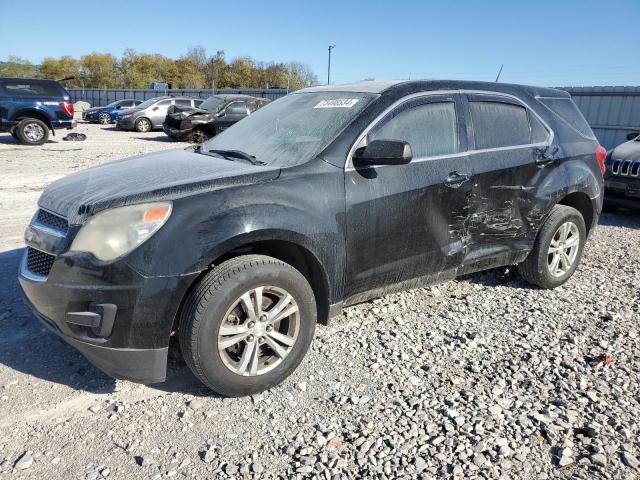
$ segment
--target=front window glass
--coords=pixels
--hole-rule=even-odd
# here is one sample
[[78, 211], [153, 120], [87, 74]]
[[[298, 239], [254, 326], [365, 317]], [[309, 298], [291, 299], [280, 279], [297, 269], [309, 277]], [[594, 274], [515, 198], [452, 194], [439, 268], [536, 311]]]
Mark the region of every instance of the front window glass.
[[152, 98], [143, 102], [139, 105], [138, 106], [139, 108], [144, 109], [156, 103], [159, 100], [156, 98]]
[[224, 98], [212, 96], [208, 98], [203, 102], [199, 106], [199, 108], [206, 110], [212, 113], [216, 113], [220, 111], [225, 103]]
[[291, 94], [272, 102], [211, 139], [203, 144], [202, 150], [239, 150], [256, 157], [256, 160], [265, 164], [286, 167], [302, 164], [315, 157], [376, 97], [375, 95], [349, 92], [308, 92], [310, 93]]
[[369, 140], [394, 140], [407, 142], [411, 146], [413, 158], [421, 158], [458, 153], [458, 142], [455, 106], [454, 102], [441, 102], [439, 103], [427, 103], [403, 110], [401, 106], [399, 111], [394, 112], [394, 116], [372, 134], [369, 135]]

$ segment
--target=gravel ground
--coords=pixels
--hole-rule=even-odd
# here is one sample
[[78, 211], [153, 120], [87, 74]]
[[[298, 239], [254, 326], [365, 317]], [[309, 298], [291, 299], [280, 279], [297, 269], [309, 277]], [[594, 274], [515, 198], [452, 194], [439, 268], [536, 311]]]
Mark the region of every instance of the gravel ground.
[[82, 125], [77, 129], [90, 137], [84, 142], [52, 142], [36, 148], [18, 146], [9, 135], [0, 135], [0, 280], [4, 288], [0, 308], [0, 478], [287, 478], [629, 478], [640, 476], [640, 350], [638, 346], [640, 310], [640, 212], [605, 214], [587, 246], [581, 267], [567, 285], [552, 291], [532, 289], [506, 268], [472, 275], [438, 286], [391, 295], [347, 310], [328, 327], [319, 327], [312, 348], [302, 365], [284, 384], [261, 395], [237, 399], [222, 399], [205, 390], [182, 364], [173, 362], [167, 383], [150, 387], [111, 379], [87, 363], [82, 356], [40, 326], [22, 303], [16, 278], [24, 231], [43, 186], [56, 178], [81, 168], [133, 154], [177, 147], [157, 132], [146, 134], [117, 132], [109, 127]]

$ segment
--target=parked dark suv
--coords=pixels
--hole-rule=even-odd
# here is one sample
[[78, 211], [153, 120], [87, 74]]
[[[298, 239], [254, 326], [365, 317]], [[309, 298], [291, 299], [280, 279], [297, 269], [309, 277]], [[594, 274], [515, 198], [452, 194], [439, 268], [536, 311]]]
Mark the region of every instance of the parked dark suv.
[[0, 78], [0, 131], [10, 132], [21, 143], [29, 145], [42, 145], [48, 140], [50, 130], [55, 134], [54, 130], [64, 128], [69, 129], [75, 127], [74, 108], [70, 100], [69, 93], [57, 82], [50, 80], [11, 78]]
[[209, 97], [197, 107], [193, 108], [176, 106], [170, 108], [163, 124], [163, 130], [172, 139], [180, 141], [186, 140], [201, 143], [212, 137], [269, 103], [268, 99], [260, 98], [244, 95], [222, 94]]
[[26, 297], [40, 319], [111, 376], [145, 382], [164, 380], [170, 336], [177, 334], [186, 363], [207, 386], [225, 395], [244, 395], [277, 385], [297, 367], [311, 343], [316, 322], [325, 323], [344, 307], [395, 291], [442, 282], [470, 272], [517, 263], [523, 278], [540, 287], [553, 288], [566, 282], [578, 266], [587, 237], [595, 226], [602, 207], [604, 153], [567, 93], [559, 90], [493, 83], [450, 81], [367, 82], [304, 89], [274, 101], [196, 149], [153, 153], [84, 170], [50, 184], [39, 199], [39, 208], [26, 232], [27, 247], [19, 276]]
[[625, 207], [635, 209], [640, 209], [640, 136], [636, 136], [628, 141], [614, 148], [607, 156], [607, 171], [605, 175], [605, 208], [610, 211], [621, 207]]

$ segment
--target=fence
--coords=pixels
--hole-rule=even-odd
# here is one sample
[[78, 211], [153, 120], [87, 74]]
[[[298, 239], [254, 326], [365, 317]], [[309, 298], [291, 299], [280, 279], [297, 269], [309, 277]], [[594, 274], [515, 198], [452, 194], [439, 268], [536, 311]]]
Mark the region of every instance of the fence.
[[[127, 98], [130, 98], [143, 101], [152, 98], [165, 95], [178, 96], [186, 96], [200, 98], [206, 98], [212, 95], [213, 91], [210, 89], [178, 89], [164, 90], [142, 89], [68, 89], [73, 102], [81, 101], [85, 101], [94, 106], [103, 106], [115, 101]], [[245, 94], [273, 100], [289, 93], [286, 89], [228, 89], [220, 90], [216, 89], [215, 94]]]
[[[608, 150], [625, 141], [628, 134], [634, 132], [640, 132], [640, 87], [605, 87], [564, 87], [563, 89], [569, 92], [591, 126], [599, 141]], [[73, 101], [85, 100], [93, 106], [105, 105], [116, 100], [127, 98], [133, 98], [143, 100], [163, 95], [182, 95], [200, 98], [206, 98], [212, 94], [212, 89], [175, 89], [169, 90], [133, 89], [70, 89], [70, 94]], [[287, 94], [287, 89], [226, 89], [215, 91], [221, 93], [246, 94], [266, 98], [273, 100]]]

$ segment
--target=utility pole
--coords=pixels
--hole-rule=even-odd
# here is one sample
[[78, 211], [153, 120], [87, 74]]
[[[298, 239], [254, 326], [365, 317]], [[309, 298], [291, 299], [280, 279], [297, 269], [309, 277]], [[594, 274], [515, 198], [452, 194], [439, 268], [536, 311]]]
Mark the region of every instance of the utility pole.
[[335, 49], [335, 45], [329, 45], [328, 48], [328, 64], [327, 81], [327, 85], [331, 84], [330, 83], [330, 79], [331, 59], [331, 52], [334, 47]]

